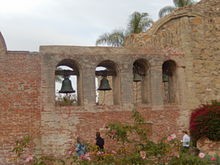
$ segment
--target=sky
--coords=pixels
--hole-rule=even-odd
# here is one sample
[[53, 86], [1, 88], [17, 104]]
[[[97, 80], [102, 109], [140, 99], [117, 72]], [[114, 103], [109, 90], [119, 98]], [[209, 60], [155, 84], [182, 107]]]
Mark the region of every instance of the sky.
[[95, 42], [98, 37], [104, 33], [111, 32], [116, 29], [125, 29], [127, 25], [129, 17], [134, 11], [143, 12], [147, 12], [151, 18], [155, 21], [158, 19], [158, 12], [163, 7], [173, 5], [172, 0], [152, 0], [154, 1], [146, 0], [0, 0], [0, 30], [5, 40], [8, 50], [16, 50], [39, 51], [39, 46], [44, 45], [61, 45], [84, 46], [95, 46]]

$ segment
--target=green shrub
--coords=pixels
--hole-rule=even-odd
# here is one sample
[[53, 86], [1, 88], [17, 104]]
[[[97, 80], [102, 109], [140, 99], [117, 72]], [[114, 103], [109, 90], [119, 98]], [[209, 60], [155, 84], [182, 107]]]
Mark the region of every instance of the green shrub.
[[[148, 134], [147, 130], [142, 127], [145, 121], [138, 111], [134, 110], [133, 115], [134, 122], [129, 124], [117, 123], [111, 123], [108, 125], [107, 134], [115, 143], [117, 147], [114, 152], [106, 150], [105, 152], [100, 152], [95, 145], [87, 144], [88, 152], [84, 155], [80, 157], [75, 156], [75, 150], [74, 145], [68, 150], [66, 155], [62, 156], [62, 159], [57, 158], [52, 156], [44, 156], [46, 155], [37, 156], [29, 152], [34, 150], [32, 149], [30, 150], [27, 148], [31, 146], [32, 140], [29, 136], [26, 136], [22, 139], [17, 141], [15, 146], [13, 150], [17, 155], [20, 159], [20, 163], [31, 165], [67, 165], [71, 164], [76, 165], [219, 165], [220, 160], [218, 156], [213, 157], [206, 155], [206, 157], [199, 157], [195, 155], [188, 153], [182, 153], [180, 148], [182, 143], [177, 139], [175, 134], [172, 134], [167, 137], [163, 138], [159, 142], [154, 142], [149, 139], [147, 135]], [[24, 152], [28, 150], [28, 154]]]
[[208, 160], [199, 158], [199, 157], [187, 154], [180, 154], [180, 156], [178, 157], [173, 157], [169, 163], [169, 165], [206, 165], [210, 164], [208, 162]]

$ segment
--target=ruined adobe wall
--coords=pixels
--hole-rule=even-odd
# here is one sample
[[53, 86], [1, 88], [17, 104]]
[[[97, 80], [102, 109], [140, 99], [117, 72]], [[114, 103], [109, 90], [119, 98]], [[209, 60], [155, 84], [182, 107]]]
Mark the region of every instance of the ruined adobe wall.
[[189, 109], [211, 100], [220, 99], [220, 62], [220, 14], [220, 1], [216, 0], [204, 0], [193, 6], [178, 9], [173, 13], [161, 19], [153, 25], [153, 27], [146, 33], [131, 36], [127, 39], [126, 44], [127, 47], [143, 47], [151, 45], [163, 48], [173, 48], [184, 52], [185, 69], [184, 71], [186, 75], [186, 87], [184, 91], [188, 98], [185, 102]]
[[12, 148], [15, 144], [16, 139], [29, 134], [35, 135], [39, 134], [40, 124], [40, 113], [41, 109], [40, 94], [40, 75], [41, 71], [40, 66], [40, 59], [38, 55], [34, 53], [26, 52], [17, 52], [7, 51], [5, 44], [6, 43], [0, 44], [0, 108], [0, 160], [0, 165], [15, 164], [13, 157]]

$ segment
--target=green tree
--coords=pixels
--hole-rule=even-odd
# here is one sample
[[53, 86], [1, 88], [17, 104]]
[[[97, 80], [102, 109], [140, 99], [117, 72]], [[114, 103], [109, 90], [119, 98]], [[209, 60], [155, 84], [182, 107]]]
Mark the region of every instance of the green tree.
[[170, 13], [177, 8], [179, 8], [190, 5], [197, 3], [193, 0], [173, 0], [174, 6], [166, 6], [161, 9], [160, 8], [159, 15], [160, 18], [165, 16], [166, 15]]
[[124, 30], [114, 30], [113, 32], [109, 33], [104, 33], [103, 35], [99, 36], [99, 37], [96, 41], [96, 45], [102, 45], [104, 44], [115, 47], [119, 47], [123, 45], [125, 38], [126, 35], [125, 34]]
[[109, 46], [118, 47], [123, 46], [124, 44], [125, 38], [129, 35], [133, 33], [137, 33], [144, 32], [151, 26], [153, 22], [151, 18], [150, 19], [148, 13], [143, 13], [135, 12], [131, 14], [129, 20], [126, 30], [113, 30], [113, 32], [109, 33], [105, 33], [99, 37], [96, 41], [96, 45], [101, 45], [105, 44]]
[[128, 22], [127, 32], [128, 34], [137, 33], [145, 32], [152, 24], [153, 22], [151, 18], [150, 19], [148, 13], [144, 13], [134, 12], [130, 17], [129, 24]]

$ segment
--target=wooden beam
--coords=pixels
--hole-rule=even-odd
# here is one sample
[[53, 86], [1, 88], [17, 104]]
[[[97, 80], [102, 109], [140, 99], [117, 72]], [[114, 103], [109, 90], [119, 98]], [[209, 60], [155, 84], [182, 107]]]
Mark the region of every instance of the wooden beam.
[[96, 71], [95, 74], [97, 76], [116, 76], [116, 72], [114, 71], [108, 71], [110, 70], [106, 71], [108, 70], [104, 70], [102, 71]]
[[69, 70], [56, 70], [55, 73], [55, 75], [65, 75], [63, 76], [67, 75], [65, 76], [72, 75], [77, 75], [79, 74], [75, 71]]
[[[111, 71], [107, 70], [109, 71], [105, 70], [101, 70], [103, 71], [95, 71], [95, 76], [116, 76], [116, 72], [115, 71]], [[71, 75], [78, 75], [78, 72], [70, 70], [56, 70], [55, 73], [55, 75], [61, 75], [65, 76], [66, 74], [66, 76]]]

